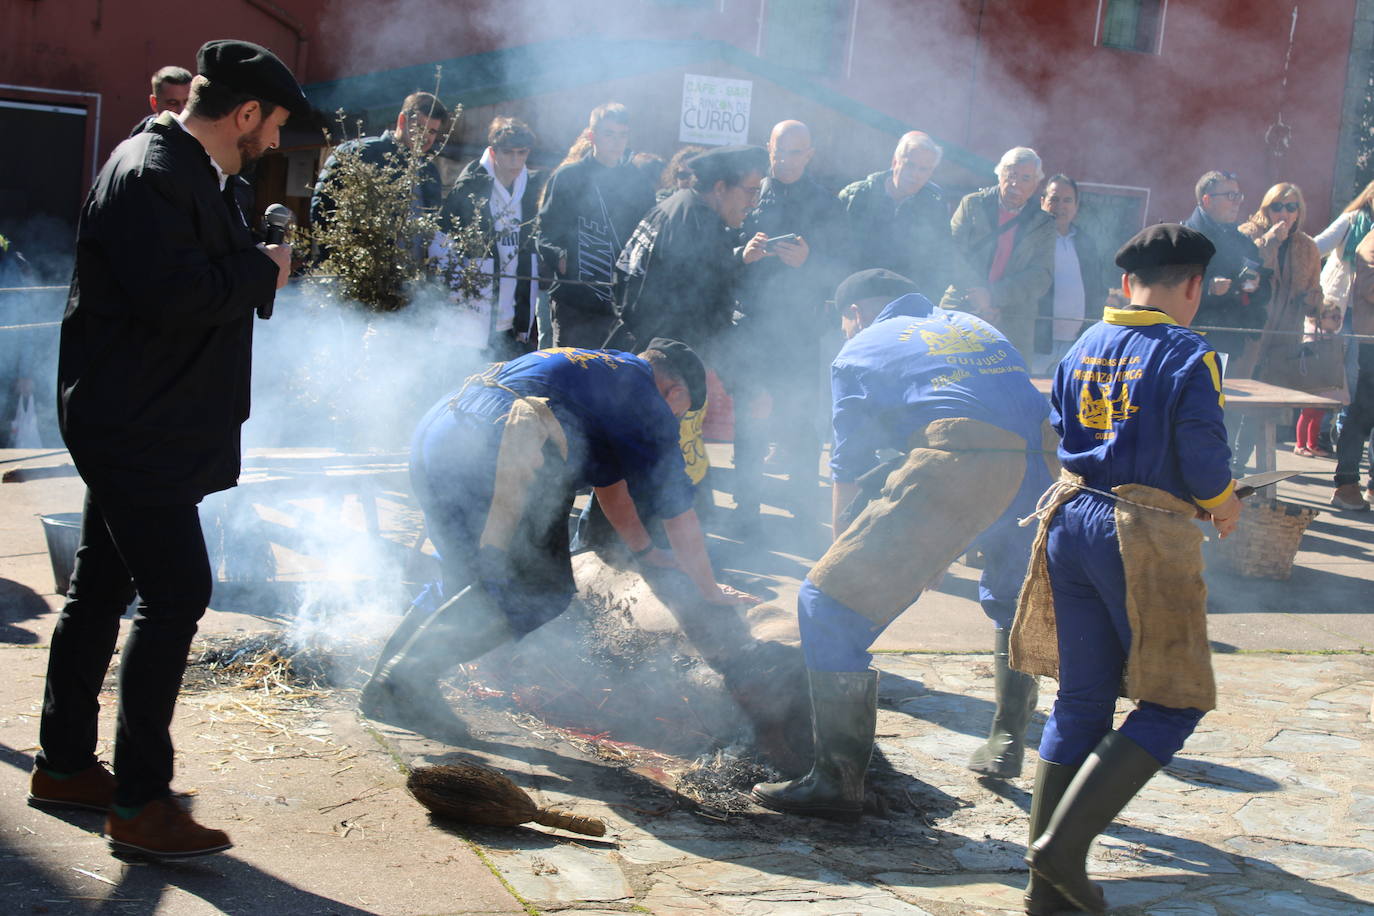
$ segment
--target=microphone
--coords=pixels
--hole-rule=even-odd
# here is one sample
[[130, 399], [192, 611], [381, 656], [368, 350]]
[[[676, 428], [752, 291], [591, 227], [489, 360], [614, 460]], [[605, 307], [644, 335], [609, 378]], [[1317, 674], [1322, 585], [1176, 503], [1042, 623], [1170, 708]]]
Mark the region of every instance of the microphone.
[[[263, 228], [266, 244], [273, 245], [284, 244], [287, 233], [294, 224], [294, 215], [290, 209], [280, 204], [273, 204], [266, 208], [263, 218]], [[273, 313], [274, 300], [269, 300], [255, 309], [258, 317], [264, 320], [270, 319]]]
[[263, 228], [267, 244], [283, 244], [287, 231], [293, 226], [295, 219], [294, 215], [290, 209], [281, 204], [273, 204], [266, 208], [263, 219]]

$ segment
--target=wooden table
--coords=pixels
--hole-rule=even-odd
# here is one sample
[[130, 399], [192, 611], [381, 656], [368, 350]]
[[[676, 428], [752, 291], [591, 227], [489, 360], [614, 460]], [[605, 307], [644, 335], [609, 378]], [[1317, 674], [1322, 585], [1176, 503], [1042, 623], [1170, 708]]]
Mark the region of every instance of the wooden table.
[[[1223, 392], [1226, 398], [1225, 412], [1229, 415], [1242, 415], [1254, 418], [1262, 424], [1257, 449], [1256, 461], [1259, 473], [1276, 470], [1277, 424], [1287, 411], [1304, 408], [1338, 409], [1342, 404], [1336, 400], [1281, 387], [1250, 379], [1229, 379], [1224, 382]], [[1032, 382], [1040, 392], [1048, 396], [1052, 383], [1051, 378], [1033, 378]], [[1267, 499], [1275, 498], [1273, 486], [1264, 489], [1259, 495]]]

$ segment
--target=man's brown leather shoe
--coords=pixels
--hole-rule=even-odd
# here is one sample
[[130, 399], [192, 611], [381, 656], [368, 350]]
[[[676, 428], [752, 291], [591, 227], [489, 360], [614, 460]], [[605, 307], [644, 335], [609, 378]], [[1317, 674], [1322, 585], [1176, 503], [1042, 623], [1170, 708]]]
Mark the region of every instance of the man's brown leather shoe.
[[225, 832], [200, 826], [172, 798], [163, 798], [147, 803], [135, 817], [124, 819], [111, 812], [106, 822], [105, 831], [112, 852], [117, 855], [142, 856], [157, 858], [187, 858], [220, 852], [231, 848], [232, 844]]
[[77, 809], [106, 812], [112, 802], [115, 789], [115, 777], [98, 762], [89, 767], [64, 779], [58, 779], [36, 765], [32, 771], [28, 804], [40, 808]]

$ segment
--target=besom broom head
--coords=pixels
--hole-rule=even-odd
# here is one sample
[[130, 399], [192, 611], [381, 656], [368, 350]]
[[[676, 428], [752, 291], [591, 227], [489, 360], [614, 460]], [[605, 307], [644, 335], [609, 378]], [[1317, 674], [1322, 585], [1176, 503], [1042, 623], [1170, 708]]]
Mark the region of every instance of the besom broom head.
[[514, 826], [532, 821], [547, 826], [597, 837], [605, 835], [605, 826], [599, 819], [575, 815], [549, 808], [541, 808], [521, 789], [505, 775], [486, 767], [469, 764], [416, 767], [407, 778], [407, 788], [414, 798], [435, 815], [463, 822], [493, 826]]

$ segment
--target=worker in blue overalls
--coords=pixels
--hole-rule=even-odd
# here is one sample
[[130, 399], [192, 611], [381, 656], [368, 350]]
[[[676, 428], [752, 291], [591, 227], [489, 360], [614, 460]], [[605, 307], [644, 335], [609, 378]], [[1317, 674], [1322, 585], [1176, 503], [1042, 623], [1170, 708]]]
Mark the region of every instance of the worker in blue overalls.
[[[407, 615], [390, 639], [360, 699], [360, 709], [371, 718], [455, 735], [464, 729], [439, 692], [438, 681], [447, 672], [533, 630], [564, 612], [575, 592], [569, 546], [569, 519], [575, 492], [590, 485], [616, 531], [637, 560], [649, 566], [680, 569], [692, 580], [706, 603], [733, 604], [716, 583], [693, 505], [695, 495], [679, 445], [679, 417], [706, 402], [705, 370], [697, 356], [683, 343], [656, 337], [639, 356], [612, 350], [557, 349], [537, 351], [492, 367], [437, 403], [421, 420], [412, 443], [410, 469], [415, 493], [440, 560], [445, 603], [427, 616], [422, 610]], [[673, 553], [657, 549], [640, 515], [661, 519]]]
[[[814, 762], [807, 775], [789, 782], [755, 785], [751, 796], [764, 807], [788, 813], [853, 820], [862, 814], [865, 776], [874, 741], [877, 678], [868, 649], [881, 632], [971, 546], [987, 557], [979, 588], [981, 606], [1002, 631], [1010, 625], [1032, 540], [1016, 519], [1033, 511], [1036, 497], [1050, 480], [1045, 458], [1047, 403], [1030, 382], [1024, 359], [993, 326], [970, 314], [938, 310], [906, 279], [883, 269], [851, 275], [836, 292], [848, 341], [832, 365], [835, 542], [804, 581], [799, 597], [799, 625], [812, 702]], [[895, 449], [900, 458], [880, 466], [878, 450]], [[1017, 701], [1034, 708], [1033, 679]], [[857, 499], [863, 509], [847, 524], [846, 507]], [[869, 502], [864, 491], [870, 481], [881, 491]]]
[[[1223, 414], [1222, 377], [1216, 354], [1200, 335], [1186, 328], [1197, 310], [1213, 245], [1199, 233], [1173, 223], [1144, 229], [1116, 254], [1130, 306], [1106, 309], [1102, 320], [1081, 337], [1059, 365], [1052, 390], [1051, 420], [1061, 437], [1063, 476], [1042, 502], [1040, 526], [1012, 637], [1012, 665], [1023, 671], [1059, 677], [1058, 695], [1043, 734], [1030, 819], [1028, 913], [1105, 912], [1103, 893], [1086, 876], [1088, 846], [1155, 773], [1172, 758], [1216, 699], [1206, 629], [1198, 516], [1209, 517], [1222, 538], [1234, 530], [1239, 516]], [[1118, 694], [1138, 701], [1118, 731], [1111, 728]]]

